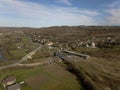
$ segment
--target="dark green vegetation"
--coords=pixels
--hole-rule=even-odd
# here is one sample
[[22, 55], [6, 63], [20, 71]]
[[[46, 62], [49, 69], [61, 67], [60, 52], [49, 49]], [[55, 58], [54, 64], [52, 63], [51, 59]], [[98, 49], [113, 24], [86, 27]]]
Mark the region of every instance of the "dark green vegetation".
[[[37, 46], [38, 45], [34, 43], [38, 43], [43, 45], [43, 47], [36, 52], [31, 59], [24, 63], [36, 63], [43, 62], [49, 60], [54, 60], [55, 62], [50, 64], [46, 64], [35, 67], [16, 67], [3, 70], [0, 71], [0, 82], [5, 76], [10, 75], [15, 75], [17, 78], [18, 82], [23, 80], [27, 83], [23, 86], [23, 90], [78, 90], [120, 90], [120, 27], [112, 27], [104, 26], [106, 27], [94, 26], [87, 27], [85, 26], [80, 26], [74, 27], [62, 26], [64, 27], [60, 27], [38, 28], [0, 28], [1, 32], [5, 33], [7, 35], [1, 36], [0, 37], [0, 48], [3, 53], [8, 59], [9, 63], [13, 63], [13, 61], [17, 61], [20, 59]], [[53, 52], [57, 51], [61, 52], [62, 49], [68, 50], [76, 52], [90, 55], [90, 58], [86, 59], [77, 58], [73, 56], [68, 61], [57, 62], [60, 58], [53, 57]], [[96, 46], [95, 48], [87, 47], [85, 46], [91, 44], [91, 42], [95, 42]], [[1, 62], [0, 65], [8, 64], [8, 62]], [[1, 83], [0, 86], [1, 84], [0, 90], [2, 89], [3, 90]], [[53, 43], [52, 45], [48, 45], [52, 42]], [[77, 60], [76, 62], [74, 61]]]

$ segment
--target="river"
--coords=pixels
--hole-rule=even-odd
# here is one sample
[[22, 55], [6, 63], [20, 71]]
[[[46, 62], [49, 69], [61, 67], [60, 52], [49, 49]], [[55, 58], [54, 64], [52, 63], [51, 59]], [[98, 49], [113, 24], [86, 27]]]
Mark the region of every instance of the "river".
[[0, 61], [5, 61], [6, 59], [2, 54], [0, 51]]

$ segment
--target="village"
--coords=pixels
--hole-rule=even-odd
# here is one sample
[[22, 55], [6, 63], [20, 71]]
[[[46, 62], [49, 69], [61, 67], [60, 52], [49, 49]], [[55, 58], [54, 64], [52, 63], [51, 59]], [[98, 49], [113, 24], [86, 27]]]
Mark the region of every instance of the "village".
[[[57, 72], [64, 72], [71, 80], [71, 84], [75, 79], [71, 79], [71, 75], [67, 75], [66, 71], [70, 73], [72, 72], [75, 76], [81, 79], [79, 75], [83, 74], [84, 69], [86, 70], [85, 72], [87, 73], [89, 68], [92, 73], [92, 69], [93, 69], [93, 73], [98, 73], [97, 69], [104, 73], [104, 74], [108, 73], [115, 76], [116, 79], [119, 75], [119, 68], [118, 70], [119, 64], [118, 66], [119, 61], [119, 52], [120, 40], [118, 36], [114, 36], [114, 33], [110, 34], [103, 35], [103, 34], [94, 35], [83, 37], [84, 36], [75, 35], [73, 34], [78, 34], [79, 30], [73, 33], [70, 33], [73, 31], [66, 31], [65, 33], [56, 35], [56, 32], [51, 33], [52, 31], [50, 33], [39, 31], [35, 31], [31, 29], [31, 33], [28, 28], [22, 28], [24, 29], [10, 31], [2, 32], [0, 34], [1, 55], [5, 55], [6, 61], [0, 61], [0, 68], [1, 72], [0, 73], [3, 76], [0, 76], [1, 83], [0, 84], [0, 89], [2, 90], [38, 90], [38, 88], [40, 88], [44, 86], [44, 85], [39, 86], [38, 84], [36, 89], [36, 86], [30, 81], [33, 76], [37, 74], [40, 73], [40, 77], [36, 79], [32, 79], [36, 84], [37, 80], [42, 83], [43, 83], [46, 78], [42, 80], [41, 74], [42, 76], [43, 72], [46, 77], [47, 75], [47, 80], [54, 77], [58, 76], [58, 80], [61, 75], [56, 75], [56, 71]], [[110, 69], [112, 66], [112, 64], [117, 66], [115, 69]], [[53, 68], [55, 69], [54, 72], [55, 75], [51, 75]], [[77, 67], [83, 68], [83, 71], [78, 69]], [[64, 71], [58, 71], [60, 70], [55, 68], [61, 68], [59, 69]], [[52, 67], [50, 71], [48, 72], [50, 68], [48, 67]], [[104, 77], [99, 76], [102, 78], [105, 80]], [[72, 71], [70, 70], [75, 70], [76, 72]], [[96, 67], [94, 68], [91, 69], [91, 67]], [[47, 73], [51, 74], [49, 76]], [[59, 80], [57, 82], [59, 85]], [[81, 82], [85, 84], [87, 83], [83, 82]], [[78, 75], [76, 74], [81, 73]], [[52, 80], [50, 83], [53, 82]], [[23, 30], [26, 29], [28, 30]], [[108, 64], [103, 64], [106, 63]]]
[[43, 37], [43, 35], [37, 35], [33, 34], [32, 37], [33, 42], [35, 43], [39, 43], [43, 45], [47, 45], [51, 47], [51, 46], [59, 48], [62, 50], [63, 49], [72, 49], [80, 47], [95, 48], [103, 48], [101, 47], [106, 48], [111, 48], [117, 45], [120, 45], [119, 40], [120, 39], [114, 39], [110, 37], [108, 37], [101, 39], [94, 37], [92, 37], [92, 38], [85, 41], [75, 40], [76, 41], [71, 41], [67, 40], [69, 41], [64, 41], [64, 40], [60, 42], [54, 41], [54, 37], [49, 39], [49, 37]]

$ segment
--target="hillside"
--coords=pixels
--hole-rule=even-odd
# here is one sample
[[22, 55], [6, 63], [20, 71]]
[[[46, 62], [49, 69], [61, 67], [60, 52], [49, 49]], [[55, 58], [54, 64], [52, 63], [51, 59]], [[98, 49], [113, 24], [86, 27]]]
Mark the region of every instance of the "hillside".
[[[37, 28], [24, 28], [26, 27], [21, 28], [15, 27], [17, 28], [11, 27], [1, 27], [0, 30], [0, 49], [2, 54], [8, 60], [4, 61], [0, 61], [0, 66], [8, 65], [12, 63], [18, 62], [15, 67], [6, 68], [4, 69], [0, 69], [0, 90], [4, 90], [3, 86], [2, 85], [2, 80], [7, 76], [13, 75], [17, 77], [17, 82], [24, 81], [25, 81], [25, 84], [21, 85], [22, 89], [20, 90], [77, 90], [120, 90], [120, 27], [118, 26], [55, 26], [57, 27]], [[20, 63], [19, 62], [22, 58], [33, 50], [34, 50], [39, 46], [40, 46], [39, 50], [38, 50], [29, 58], [25, 61]], [[74, 52], [80, 54], [80, 55], [71, 54], [69, 53], [65, 53], [64, 50], [66, 50]], [[83, 57], [87, 55], [90, 57]]]

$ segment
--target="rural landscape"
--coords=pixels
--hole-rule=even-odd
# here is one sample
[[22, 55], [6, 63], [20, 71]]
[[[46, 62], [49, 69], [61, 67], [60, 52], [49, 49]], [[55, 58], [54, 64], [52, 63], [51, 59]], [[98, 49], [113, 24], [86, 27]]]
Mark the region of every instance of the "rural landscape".
[[36, 28], [20, 27], [0, 27], [0, 90], [120, 90], [120, 26], [55, 26], [53, 27]]
[[0, 90], [120, 90], [120, 0], [0, 0]]

